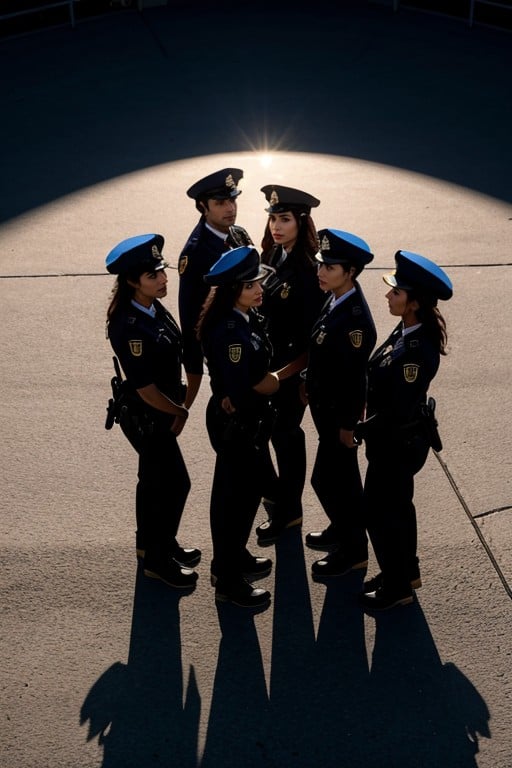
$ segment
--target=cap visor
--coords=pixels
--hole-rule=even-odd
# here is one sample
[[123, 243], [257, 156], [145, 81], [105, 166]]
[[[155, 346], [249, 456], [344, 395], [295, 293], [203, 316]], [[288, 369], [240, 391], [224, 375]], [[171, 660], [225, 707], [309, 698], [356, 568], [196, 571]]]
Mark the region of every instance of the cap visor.
[[392, 274], [387, 274], [382, 276], [383, 281], [392, 287], [399, 287], [394, 274], [390, 273]]

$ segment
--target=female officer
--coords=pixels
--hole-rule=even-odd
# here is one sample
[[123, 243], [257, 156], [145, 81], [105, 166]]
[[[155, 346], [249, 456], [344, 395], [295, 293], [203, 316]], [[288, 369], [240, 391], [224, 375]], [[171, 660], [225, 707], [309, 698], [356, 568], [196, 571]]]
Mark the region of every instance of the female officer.
[[312, 207], [317, 207], [320, 201], [308, 193], [292, 188], [276, 185], [268, 185], [261, 188], [269, 205], [266, 210], [269, 214], [262, 242], [262, 261], [274, 269], [274, 273], [266, 282], [262, 309], [273, 350], [272, 370], [279, 370], [280, 388], [271, 400], [277, 414], [271, 438], [277, 462], [277, 473], [272, 463], [269, 454], [264, 488], [265, 503], [270, 518], [256, 529], [259, 545], [265, 545], [276, 541], [285, 529], [302, 523], [302, 497], [306, 472], [305, 436], [301, 427], [305, 406], [300, 396], [300, 372], [306, 365], [306, 353], [310, 332], [326, 298], [317, 283], [315, 255], [319, 249], [316, 229], [310, 214]]
[[357, 278], [373, 257], [366, 242], [355, 235], [334, 229], [319, 231], [320, 243], [318, 278], [321, 289], [330, 294], [323, 311], [312, 330], [306, 379], [306, 390], [312, 417], [318, 432], [319, 442], [311, 479], [312, 486], [330, 522], [324, 531], [309, 533], [305, 541], [310, 547], [335, 550], [312, 565], [314, 577], [342, 575], [353, 569], [366, 567], [368, 558], [367, 539], [362, 511], [362, 483], [358, 464], [357, 445], [354, 440], [354, 428], [363, 415], [366, 397], [366, 365], [376, 341], [375, 325]]
[[367, 609], [380, 610], [413, 602], [413, 589], [421, 586], [419, 565], [416, 553], [417, 543], [416, 513], [413, 502], [414, 476], [424, 465], [436, 426], [433, 411], [427, 407], [427, 390], [438, 369], [441, 355], [446, 354], [446, 323], [437, 307], [438, 299], [447, 300], [453, 295], [452, 284], [443, 270], [423, 256], [405, 251], [398, 251], [395, 256], [396, 272], [383, 278], [391, 288], [386, 295], [390, 313], [402, 319], [390, 336], [376, 351], [369, 362], [367, 420], [362, 426], [368, 464], [364, 490], [364, 505], [368, 531], [381, 572], [365, 583], [361, 601]]
[[273, 415], [269, 398], [280, 387], [277, 375], [269, 372], [271, 349], [256, 308], [261, 306], [263, 298], [262, 282], [270, 270], [261, 265], [258, 252], [252, 247], [243, 246], [224, 253], [204, 278], [207, 284], [216, 287], [211, 290], [200, 316], [198, 332], [209, 371], [212, 394], [207, 407], [206, 420], [209, 436], [216, 458], [210, 505], [210, 518], [213, 546], [212, 583], [216, 588], [215, 596], [217, 601], [230, 601], [242, 607], [267, 606], [271, 597], [268, 591], [254, 587], [248, 579], [269, 574], [271, 567], [270, 559], [251, 556], [246, 546], [261, 497], [262, 458], [267, 450]]
[[180, 331], [173, 317], [158, 300], [167, 295], [166, 263], [161, 254], [164, 238], [157, 234], [146, 234], [123, 240], [107, 255], [106, 269], [117, 277], [107, 315], [107, 336], [127, 378], [120, 425], [139, 455], [138, 482], [136, 491], [137, 553], [144, 558], [144, 572], [146, 576], [158, 579], [173, 587], [186, 588], [195, 586], [197, 574], [188, 567], [198, 563], [201, 555], [200, 550], [180, 547], [176, 539], [177, 531], [190, 487], [190, 480], [177, 440], [189, 414], [182, 405], [186, 393], [181, 377], [182, 340]]

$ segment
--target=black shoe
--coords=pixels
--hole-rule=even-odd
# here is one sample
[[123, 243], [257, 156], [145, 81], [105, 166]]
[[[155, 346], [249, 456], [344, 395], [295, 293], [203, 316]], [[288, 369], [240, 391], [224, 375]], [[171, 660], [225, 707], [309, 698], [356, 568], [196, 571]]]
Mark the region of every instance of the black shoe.
[[144, 564], [144, 575], [150, 578], [157, 579], [172, 587], [181, 589], [194, 588], [199, 575], [194, 571], [188, 568], [184, 568], [178, 563], [170, 559], [169, 562], [158, 564]]
[[[364, 582], [363, 587], [363, 593], [367, 594], [375, 591], [383, 586], [383, 574], [379, 572], [376, 576]], [[410, 582], [412, 591], [421, 588], [422, 584], [421, 578], [419, 574], [414, 578], [412, 578]]]
[[312, 573], [314, 577], [318, 577], [341, 576], [346, 574], [353, 570], [364, 569], [368, 566], [368, 558], [367, 554], [358, 558], [350, 557], [340, 551], [335, 551], [320, 560], [314, 562], [312, 566]]
[[302, 525], [302, 516], [301, 516], [289, 521], [284, 520], [270, 519], [256, 528], [256, 532], [258, 539], [257, 541], [260, 546], [265, 546], [276, 542], [284, 531], [293, 527]]
[[[193, 548], [185, 548], [179, 547], [171, 552], [171, 557], [180, 565], [192, 568], [200, 562], [202, 553], [199, 549]], [[143, 559], [145, 557], [146, 551], [141, 544], [137, 543], [136, 546], [136, 554], [139, 559]]]
[[369, 593], [362, 593], [359, 598], [364, 609], [371, 611], [379, 611], [391, 609], [396, 606], [412, 604], [414, 600], [412, 589], [410, 592], [404, 591], [398, 592], [387, 589], [384, 587], [379, 587], [376, 591]]
[[215, 600], [219, 602], [231, 602], [237, 606], [249, 608], [258, 608], [270, 604], [271, 594], [267, 591], [260, 588], [256, 588], [244, 579], [228, 584], [216, 583]]
[[178, 547], [172, 554], [173, 559], [178, 563], [183, 566], [191, 568], [197, 565], [201, 559], [201, 551], [196, 548], [186, 548]]
[[244, 563], [243, 570], [243, 577], [248, 580], [262, 578], [269, 575], [272, 569], [272, 561], [268, 558], [249, 555]]
[[[247, 552], [246, 562], [244, 562], [243, 578], [249, 580], [263, 578], [271, 573], [272, 567], [272, 561], [268, 558], [252, 556]], [[216, 586], [218, 579], [212, 568], [210, 581], [212, 586]]]
[[306, 545], [311, 548], [320, 550], [329, 551], [339, 546], [339, 540], [337, 535], [332, 526], [329, 526], [322, 531], [311, 532], [306, 535], [305, 540]]

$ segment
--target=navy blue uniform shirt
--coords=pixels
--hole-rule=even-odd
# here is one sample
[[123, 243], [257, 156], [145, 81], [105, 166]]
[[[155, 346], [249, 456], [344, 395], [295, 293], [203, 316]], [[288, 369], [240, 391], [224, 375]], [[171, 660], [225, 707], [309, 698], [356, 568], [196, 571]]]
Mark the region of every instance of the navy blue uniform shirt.
[[438, 369], [440, 361], [439, 342], [428, 336], [423, 325], [404, 335], [402, 344], [402, 323], [400, 323], [388, 338], [375, 352], [370, 359], [368, 369], [368, 388], [367, 419], [376, 415], [377, 421], [382, 428], [404, 425], [416, 418], [418, 414], [418, 406], [426, 400], [428, 388]]
[[273, 350], [272, 371], [281, 368], [296, 359], [307, 350], [311, 329], [320, 312], [325, 300], [325, 293], [319, 288], [316, 265], [310, 266], [297, 262], [292, 254], [287, 254], [285, 260], [281, 263], [283, 248], [279, 245], [272, 253], [267, 263], [275, 269], [275, 273], [266, 282], [263, 304], [261, 311], [267, 320], [266, 328], [272, 342]]
[[239, 312], [234, 309], [217, 324], [203, 341], [205, 355], [208, 367], [212, 392], [215, 399], [220, 403], [224, 397], [228, 396], [236, 410], [243, 413], [257, 412], [263, 404], [267, 404], [269, 398], [258, 393], [252, 388], [263, 379], [269, 370], [271, 355], [271, 347], [262, 326], [262, 319], [257, 313], [250, 310], [248, 314], [249, 321]]
[[319, 408], [326, 416], [326, 423], [330, 422], [331, 427], [353, 430], [363, 413], [366, 397], [366, 369], [369, 357], [376, 342], [376, 330], [370, 311], [359, 284], [355, 282], [355, 292], [329, 311], [330, 299], [312, 330], [306, 381], [306, 386], [311, 409]]
[[131, 390], [136, 390], [154, 383], [163, 393], [176, 403], [181, 405], [184, 398], [185, 388], [182, 382], [182, 338], [180, 330], [172, 315], [159, 301], [155, 300], [156, 314], [154, 318], [133, 305], [117, 310], [108, 325], [108, 335], [114, 351], [119, 360]]
[[179, 257], [178, 268], [180, 278], [179, 285], [178, 302], [180, 323], [183, 336], [184, 352], [183, 362], [185, 370], [189, 373], [198, 374], [203, 374], [203, 356], [200, 343], [197, 339], [195, 330], [203, 304], [209, 292], [209, 287], [204, 281], [204, 276], [225, 251], [229, 249], [224, 239], [213, 232], [207, 227], [204, 218], [201, 218], [189, 237]]

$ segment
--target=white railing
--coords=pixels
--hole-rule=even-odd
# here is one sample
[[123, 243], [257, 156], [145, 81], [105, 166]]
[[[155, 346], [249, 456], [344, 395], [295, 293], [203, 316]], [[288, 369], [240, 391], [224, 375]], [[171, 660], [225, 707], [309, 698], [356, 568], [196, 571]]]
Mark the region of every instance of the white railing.
[[9, 19], [54, 8], [68, 6], [71, 26], [74, 27], [75, 23], [74, 4], [80, 0], [57, 0], [59, 1], [39, 5], [35, 7], [0, 15], [0, 21]]

